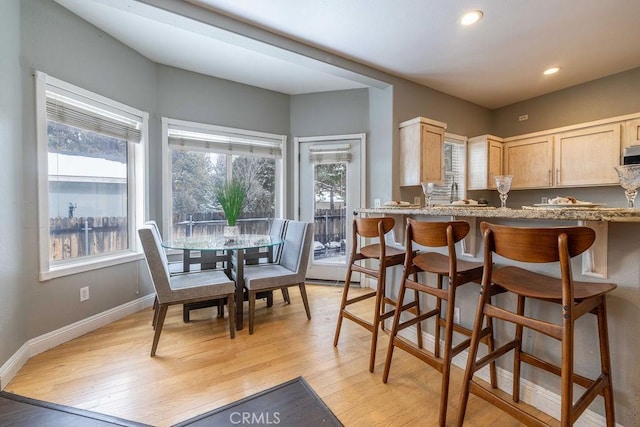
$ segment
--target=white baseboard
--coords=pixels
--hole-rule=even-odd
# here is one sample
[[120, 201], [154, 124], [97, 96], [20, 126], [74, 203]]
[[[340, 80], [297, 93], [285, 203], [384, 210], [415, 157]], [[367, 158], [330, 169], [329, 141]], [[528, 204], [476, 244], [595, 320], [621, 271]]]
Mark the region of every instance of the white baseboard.
[[155, 294], [151, 294], [87, 318], [40, 336], [34, 338], [24, 343], [20, 348], [5, 364], [0, 367], [0, 390], [4, 390], [6, 386], [13, 378], [25, 363], [32, 357], [47, 350], [97, 329], [152, 305], [155, 298]]
[[[560, 419], [561, 396], [525, 379], [520, 379], [521, 385], [520, 400], [553, 417], [556, 419]], [[598, 427], [606, 425], [606, 420], [604, 416], [588, 409], [587, 408], [573, 426], [580, 427]], [[499, 389], [507, 393], [511, 394], [513, 385], [513, 375], [510, 371], [496, 366], [496, 374]], [[462, 369], [466, 369], [466, 364], [468, 357], [468, 351], [465, 350], [453, 358], [453, 364]], [[435, 340], [434, 336], [423, 331], [423, 344], [427, 350], [433, 351]], [[416, 337], [416, 329], [414, 325], [404, 330], [400, 331], [399, 335], [411, 341], [414, 341]], [[487, 366], [476, 373], [476, 377], [481, 379], [489, 384], [489, 367]], [[389, 323], [384, 325], [389, 332], [392, 325]], [[441, 346], [444, 346], [444, 342], [441, 342]]]

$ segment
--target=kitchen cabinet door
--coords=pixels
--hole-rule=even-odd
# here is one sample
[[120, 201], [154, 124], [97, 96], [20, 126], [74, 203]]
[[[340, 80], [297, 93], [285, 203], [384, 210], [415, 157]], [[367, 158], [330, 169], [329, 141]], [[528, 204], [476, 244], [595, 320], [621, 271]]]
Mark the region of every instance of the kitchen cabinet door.
[[555, 134], [555, 165], [554, 178], [555, 186], [561, 187], [568, 186], [603, 185], [616, 184], [620, 181], [613, 166], [620, 165], [622, 146], [621, 134], [622, 122], [591, 127]]
[[553, 167], [553, 135], [545, 135], [543, 136], [519, 140], [512, 140], [504, 144], [504, 166], [503, 171], [505, 175], [513, 175], [511, 189], [542, 188], [550, 187], [553, 183], [552, 173]]
[[636, 145], [640, 145], [640, 119], [634, 119], [632, 120], [628, 120], [625, 125], [625, 148], [631, 146]]
[[412, 186], [419, 185], [423, 182], [444, 182], [444, 137], [446, 124], [421, 117], [400, 123], [400, 186]]
[[496, 189], [495, 182], [493, 177], [502, 174], [503, 152], [503, 147], [502, 138], [497, 137], [490, 135], [485, 135], [473, 138], [470, 138], [467, 144], [467, 190]]

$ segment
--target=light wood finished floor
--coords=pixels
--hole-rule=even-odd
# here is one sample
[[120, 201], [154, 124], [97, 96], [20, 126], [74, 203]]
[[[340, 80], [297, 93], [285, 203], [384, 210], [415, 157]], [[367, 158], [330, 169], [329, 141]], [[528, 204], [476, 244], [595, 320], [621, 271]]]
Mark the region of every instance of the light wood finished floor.
[[[7, 386], [5, 391], [94, 411], [159, 426], [168, 426], [302, 375], [323, 400], [346, 426], [437, 426], [440, 380], [440, 373], [399, 349], [395, 351], [388, 384], [383, 384], [381, 379], [388, 340], [387, 333], [381, 333], [374, 374], [368, 372], [370, 333], [351, 322], [344, 320], [339, 346], [334, 349], [332, 342], [342, 287], [307, 285], [313, 320], [307, 321], [297, 288], [291, 288], [291, 305], [284, 304], [280, 293], [276, 293], [274, 306], [268, 309], [263, 301], [257, 303], [255, 335], [249, 336], [247, 326], [230, 341], [226, 320], [215, 318], [214, 308], [192, 311], [192, 324], [183, 324], [180, 307], [170, 307], [155, 359], [149, 357], [153, 331], [151, 327], [152, 309], [146, 309], [31, 358]], [[519, 422], [478, 398], [471, 395], [465, 426], [517, 426]], [[453, 367], [447, 425], [453, 425], [456, 419], [462, 370]], [[363, 303], [361, 309], [369, 313], [373, 300]]]

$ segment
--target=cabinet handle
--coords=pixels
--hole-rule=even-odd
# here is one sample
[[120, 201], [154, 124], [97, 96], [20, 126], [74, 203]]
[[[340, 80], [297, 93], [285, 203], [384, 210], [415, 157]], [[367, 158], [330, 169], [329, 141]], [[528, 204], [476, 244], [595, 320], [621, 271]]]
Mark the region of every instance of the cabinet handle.
[[548, 169], [548, 185], [551, 186], [552, 186], [552, 170], [550, 169]]
[[556, 168], [556, 185], [559, 185], [559, 168]]

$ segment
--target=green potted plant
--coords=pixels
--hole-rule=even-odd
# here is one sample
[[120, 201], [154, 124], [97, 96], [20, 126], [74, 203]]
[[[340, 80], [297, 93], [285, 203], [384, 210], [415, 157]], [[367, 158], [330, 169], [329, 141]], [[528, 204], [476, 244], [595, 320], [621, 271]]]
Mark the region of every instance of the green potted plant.
[[235, 224], [245, 205], [248, 188], [243, 183], [231, 180], [223, 186], [216, 188], [215, 192], [215, 196], [225, 214], [227, 225], [224, 229], [224, 236], [229, 243], [235, 241], [239, 235], [239, 227]]

